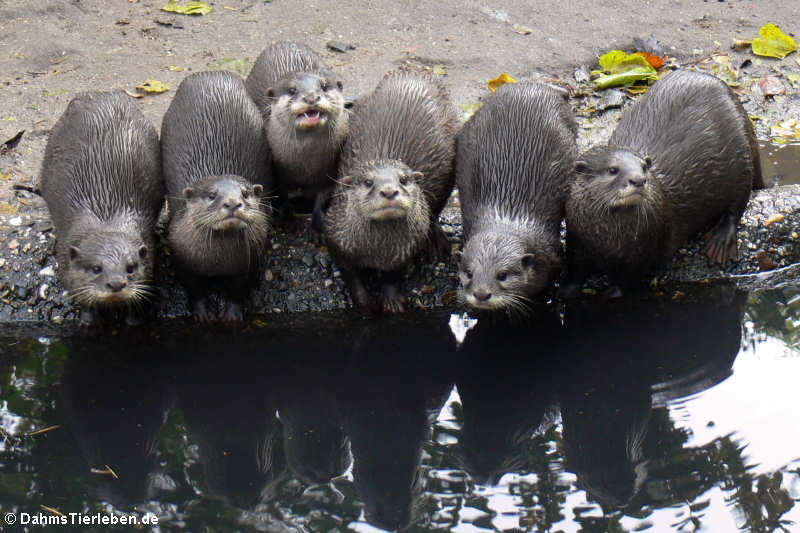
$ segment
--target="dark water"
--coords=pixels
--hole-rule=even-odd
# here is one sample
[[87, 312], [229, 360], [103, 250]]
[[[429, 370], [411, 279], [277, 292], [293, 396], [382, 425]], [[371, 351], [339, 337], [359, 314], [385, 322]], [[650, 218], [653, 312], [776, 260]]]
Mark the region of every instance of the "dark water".
[[800, 183], [800, 144], [786, 144], [780, 145], [768, 143], [764, 143], [759, 145], [760, 151], [762, 172], [766, 186], [784, 185]]
[[[8, 331], [0, 347], [0, 425], [6, 437], [0, 445], [0, 515], [49, 514], [41, 505], [58, 511], [159, 517], [159, 526], [138, 531], [372, 531], [407, 527], [411, 531], [549, 531], [578, 532], [633, 531], [800, 531], [800, 407], [800, 289], [746, 294], [724, 284], [651, 297], [543, 310], [514, 325], [480, 319], [459, 348], [448, 324], [450, 313], [411, 314], [403, 318], [366, 321], [347, 314], [291, 317], [236, 333], [204, 331], [179, 323], [149, 333], [93, 340], [26, 338], [23, 330]], [[54, 531], [136, 531], [129, 526], [68, 526], [45, 528]], [[36, 436], [29, 433], [55, 425], [61, 426]]]

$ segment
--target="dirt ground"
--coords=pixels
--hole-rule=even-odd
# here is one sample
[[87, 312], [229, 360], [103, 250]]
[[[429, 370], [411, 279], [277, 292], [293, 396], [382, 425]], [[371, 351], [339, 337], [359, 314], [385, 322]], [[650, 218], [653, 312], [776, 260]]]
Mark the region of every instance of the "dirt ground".
[[[773, 21], [790, 34], [800, 15], [798, 1], [702, 0], [528, 1], [515, 0], [371, 1], [229, 0], [213, 3], [213, 12], [204, 16], [176, 15], [159, 10], [168, 0], [51, 0], [47, 2], [0, 0], [0, 144], [24, 130], [20, 144], [0, 157], [0, 198], [7, 198], [13, 183], [33, 184], [38, 173], [48, 133], [72, 97], [84, 90], [134, 89], [145, 80], [154, 79], [171, 84], [174, 90], [141, 98], [138, 105], [158, 127], [176, 86], [188, 73], [204, 70], [222, 59], [254, 59], [264, 47], [275, 40], [298, 40], [313, 46], [341, 74], [348, 97], [369, 91], [386, 71], [405, 61], [445, 66], [444, 82], [456, 104], [478, 101], [486, 92], [485, 82], [504, 70], [518, 79], [561, 77], [571, 80], [575, 66], [596, 64], [596, 56], [610, 49], [630, 47], [633, 39], [655, 35], [667, 53], [686, 60], [717, 48], [728, 49], [733, 38], [753, 38], [762, 24]], [[326, 48], [329, 41], [340, 41], [355, 48], [342, 54]], [[517, 32], [522, 26], [531, 30], [527, 36]], [[167, 67], [183, 67], [184, 71], [172, 71]]]

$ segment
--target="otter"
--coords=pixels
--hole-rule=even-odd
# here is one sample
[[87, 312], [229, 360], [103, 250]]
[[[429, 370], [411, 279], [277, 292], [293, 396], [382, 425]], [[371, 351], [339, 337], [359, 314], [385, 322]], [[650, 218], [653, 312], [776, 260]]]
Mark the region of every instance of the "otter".
[[457, 138], [456, 183], [460, 195], [464, 239], [465, 243], [459, 256], [460, 299], [471, 309], [482, 311], [524, 312], [532, 298], [546, 288], [560, 271], [562, 263], [560, 228], [566, 198], [573, 175], [573, 165], [577, 152], [576, 137], [577, 127], [564, 95], [546, 85], [531, 82], [504, 85], [494, 93], [467, 124]]
[[312, 237], [318, 241], [322, 230], [322, 215], [325, 204], [333, 187], [339, 153], [348, 131], [348, 111], [342, 91], [343, 85], [315, 52], [305, 45], [289, 42], [279, 42], [263, 50], [246, 80], [247, 92], [262, 112], [267, 138], [272, 151], [275, 174], [279, 187], [279, 198], [283, 205], [282, 211], [285, 218], [291, 218], [292, 212], [288, 203], [289, 190], [301, 188], [306, 198], [313, 199]]
[[608, 273], [614, 293], [622, 286], [633, 286], [654, 270], [665, 264], [690, 237], [714, 225], [707, 234], [703, 254], [723, 268], [737, 256], [736, 225], [745, 209], [752, 189], [763, 187], [757, 144], [751, 123], [738, 99], [724, 82], [709, 74], [678, 70], [662, 78], [624, 114], [607, 144], [587, 150], [575, 163], [576, 177], [567, 202], [567, 253], [570, 272], [567, 287], [574, 287], [590, 272]]
[[88, 92], [75, 97], [54, 126], [47, 143], [41, 169], [41, 190], [56, 229], [56, 251], [61, 281], [74, 301], [82, 307], [80, 322], [82, 326], [101, 332], [107, 318], [122, 313], [129, 324], [140, 322], [147, 303], [156, 295], [152, 285], [155, 248], [155, 227], [165, 194], [157, 131], [122, 91], [114, 92]]
[[324, 218], [324, 228], [326, 241], [356, 304], [367, 314], [378, 311], [378, 306], [363, 284], [362, 274], [366, 269], [382, 273], [380, 307], [385, 312], [403, 312], [405, 299], [399, 289], [403, 268], [425, 247], [441, 256], [449, 252], [449, 243], [437, 221], [453, 187], [454, 138], [457, 118], [447, 93], [430, 76], [407, 71], [398, 70], [386, 74], [373, 92], [361, 100], [351, 119], [351, 132], [343, 150], [338, 173], [339, 179]]
[[[242, 322], [244, 315], [243, 307], [261, 266], [270, 225], [270, 208], [266, 194], [272, 187], [269, 148], [263, 131], [260, 113], [248, 96], [242, 80], [230, 72], [198, 72], [183, 79], [162, 121], [162, 154], [170, 214], [168, 241], [178, 273], [189, 295], [194, 318], [201, 323], [212, 323], [218, 320], [227, 323]], [[216, 312], [211, 308], [210, 292], [218, 292], [220, 309]]]

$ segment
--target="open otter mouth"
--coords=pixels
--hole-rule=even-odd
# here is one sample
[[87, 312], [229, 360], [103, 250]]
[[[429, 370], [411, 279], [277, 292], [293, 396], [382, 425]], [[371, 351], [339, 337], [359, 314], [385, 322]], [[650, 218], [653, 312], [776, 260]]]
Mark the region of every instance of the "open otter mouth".
[[325, 117], [325, 115], [323, 111], [319, 109], [309, 109], [304, 112], [298, 114], [297, 119], [298, 127], [304, 129], [308, 129], [316, 127], [322, 124]]

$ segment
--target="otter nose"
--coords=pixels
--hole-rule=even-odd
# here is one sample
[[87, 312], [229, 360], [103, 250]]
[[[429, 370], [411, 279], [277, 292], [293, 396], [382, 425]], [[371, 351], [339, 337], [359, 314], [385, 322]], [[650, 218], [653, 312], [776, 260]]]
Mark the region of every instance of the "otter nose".
[[320, 99], [320, 95], [315, 93], [311, 93], [313, 94], [308, 94], [303, 96], [303, 102], [304, 102], [311, 105], [316, 104]]
[[385, 188], [380, 191], [380, 195], [385, 198], [389, 200], [393, 199], [399, 194], [399, 190], [395, 188], [391, 187], [393, 188]]
[[484, 289], [478, 289], [473, 292], [474, 296], [478, 301], [483, 302], [487, 301], [493, 295], [488, 290]]
[[223, 203], [223, 207], [232, 211], [234, 211], [242, 207], [242, 203], [240, 199], [236, 198], [227, 198]]
[[646, 182], [646, 177], [644, 176], [636, 176], [628, 179], [629, 186], [630, 185], [634, 187], [639, 188], [640, 188], [644, 186]]
[[107, 281], [106, 285], [109, 290], [113, 292], [119, 292], [124, 289], [127, 285], [125, 279], [120, 276], [116, 276]]

